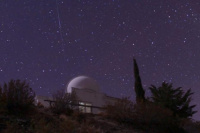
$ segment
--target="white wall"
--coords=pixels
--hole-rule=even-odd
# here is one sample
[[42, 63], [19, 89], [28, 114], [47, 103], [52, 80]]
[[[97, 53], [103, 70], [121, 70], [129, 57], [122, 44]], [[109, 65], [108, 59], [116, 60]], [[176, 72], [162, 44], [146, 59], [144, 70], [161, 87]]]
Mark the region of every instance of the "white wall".
[[[102, 107], [105, 103], [104, 99], [102, 98], [104, 98], [104, 94], [102, 93], [96, 92], [92, 90], [88, 89], [81, 89], [73, 88], [73, 91], [75, 91], [79, 101], [90, 103], [92, 104], [92, 106]], [[94, 109], [93, 107], [92, 112], [96, 114], [96, 113], [100, 113], [100, 110], [95, 108]]]

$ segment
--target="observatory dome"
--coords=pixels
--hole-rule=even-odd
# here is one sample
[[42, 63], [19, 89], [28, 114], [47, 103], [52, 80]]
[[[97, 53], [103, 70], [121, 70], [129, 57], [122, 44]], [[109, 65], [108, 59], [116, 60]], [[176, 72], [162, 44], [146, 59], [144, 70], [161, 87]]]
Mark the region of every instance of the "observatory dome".
[[65, 91], [68, 93], [71, 93], [72, 89], [73, 88], [84, 89], [88, 89], [98, 92], [100, 91], [99, 86], [95, 80], [89, 77], [85, 76], [80, 76], [73, 78], [67, 85], [67, 87]]

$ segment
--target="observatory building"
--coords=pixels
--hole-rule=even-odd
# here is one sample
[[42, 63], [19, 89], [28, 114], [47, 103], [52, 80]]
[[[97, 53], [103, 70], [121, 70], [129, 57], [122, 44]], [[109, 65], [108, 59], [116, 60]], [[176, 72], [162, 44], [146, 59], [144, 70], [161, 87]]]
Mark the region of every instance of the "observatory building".
[[[87, 76], [79, 76], [74, 78], [67, 84], [65, 91], [65, 93], [72, 93], [73, 91], [76, 93], [79, 103], [80, 106], [78, 107], [81, 112], [88, 113], [92, 113], [96, 114], [101, 112], [101, 108], [105, 105], [108, 104], [112, 104], [118, 99], [110, 96], [108, 96], [104, 93], [102, 93], [98, 84], [95, 80]], [[51, 98], [37, 96], [36, 100], [38, 100], [35, 102], [39, 102], [42, 104], [46, 107], [50, 106], [49, 105], [48, 103], [44, 101], [45, 99], [49, 100], [53, 99]]]
[[111, 104], [115, 102], [116, 100], [116, 98], [105, 95], [107, 94], [102, 93], [97, 82], [93, 79], [89, 77], [85, 76], [79, 76], [77, 77], [72, 79], [68, 84], [65, 91], [66, 93], [70, 93], [73, 91], [75, 91], [79, 101], [80, 106], [81, 105], [86, 105], [86, 107], [82, 106], [79, 107], [79, 110], [86, 113], [98, 113], [101, 111], [97, 108], [92, 108], [87, 106], [100, 107], [102, 107], [107, 104]]

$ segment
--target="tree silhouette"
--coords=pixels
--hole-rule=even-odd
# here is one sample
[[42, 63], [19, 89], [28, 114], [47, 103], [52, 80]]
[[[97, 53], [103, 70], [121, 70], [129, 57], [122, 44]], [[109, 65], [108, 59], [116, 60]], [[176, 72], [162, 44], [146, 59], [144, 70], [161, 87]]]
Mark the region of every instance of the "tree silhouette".
[[62, 90], [58, 90], [57, 92], [53, 94], [53, 99], [55, 102], [52, 106], [52, 111], [57, 114], [62, 114], [62, 113], [64, 114], [71, 115], [71, 114], [73, 111], [75, 107], [74, 104], [77, 104], [78, 100], [78, 98], [75, 92], [76, 91], [72, 91], [72, 93], [64, 93], [64, 91]]
[[142, 86], [141, 79], [139, 73], [139, 69], [137, 64], [136, 59], [133, 59], [134, 65], [134, 69], [135, 83], [135, 88], [136, 98], [136, 102], [139, 103], [145, 101], [145, 92]]
[[18, 114], [23, 114], [27, 111], [32, 107], [33, 107], [34, 103], [35, 94], [33, 91], [25, 81], [15, 80], [11, 80], [7, 83], [4, 83], [3, 88], [1, 85], [0, 88], [0, 104], [2, 105], [1, 108], [3, 108], [9, 112], [7, 113]]
[[187, 91], [185, 94], [183, 91], [181, 88], [182, 87], [174, 88], [173, 89], [172, 84], [169, 84], [164, 82], [163, 81], [162, 86], [158, 87], [158, 88], [152, 85], [149, 89], [150, 89], [152, 94], [152, 98], [153, 102], [157, 104], [167, 108], [171, 110], [172, 111], [174, 116], [178, 116], [184, 118], [186, 118], [192, 116], [197, 111], [193, 111], [193, 108], [197, 105], [189, 105], [191, 101], [191, 95], [193, 94], [191, 91], [191, 89], [187, 90]]

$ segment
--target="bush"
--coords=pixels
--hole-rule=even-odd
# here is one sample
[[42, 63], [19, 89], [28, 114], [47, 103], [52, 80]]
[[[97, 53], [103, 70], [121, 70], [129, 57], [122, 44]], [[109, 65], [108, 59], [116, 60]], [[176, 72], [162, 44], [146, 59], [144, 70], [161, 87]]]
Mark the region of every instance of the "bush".
[[180, 88], [182, 87], [174, 88], [173, 88], [172, 84], [166, 83], [164, 81], [160, 87], [156, 87], [152, 85], [149, 89], [151, 90], [152, 96], [152, 101], [156, 104], [160, 106], [162, 106], [171, 110], [172, 111], [174, 116], [179, 116], [177, 117], [185, 118], [192, 117], [193, 114], [197, 112], [193, 110], [196, 105], [190, 105], [191, 99], [191, 95], [193, 94], [190, 89], [185, 92]]
[[90, 125], [86, 123], [83, 123], [77, 131], [80, 133], [102, 133], [102, 131], [98, 128], [97, 128], [94, 126]]
[[65, 132], [69, 133], [73, 133], [76, 130], [77, 124], [76, 122], [70, 119], [64, 119], [66, 120], [60, 119], [56, 118], [58, 117], [54, 117], [51, 115], [43, 114], [42, 112], [42, 114], [38, 114], [34, 116], [31, 122], [31, 129], [32, 127], [31, 131], [34, 133], [67, 133]]
[[1, 111], [13, 114], [22, 114], [26, 113], [34, 106], [34, 102], [35, 94], [32, 89], [32, 88], [29, 87], [29, 84], [28, 84], [24, 81], [21, 82], [20, 80], [12, 80], [7, 83], [9, 84], [4, 83], [4, 87], [0, 86], [0, 105]]
[[166, 108], [164, 108], [160, 106], [158, 106], [150, 102], [147, 102], [147, 103], [135, 105], [134, 117], [132, 119], [132, 124], [136, 127], [140, 128], [149, 132], [160, 132], [167, 133], [176, 132], [180, 132], [182, 133], [183, 131], [180, 127], [180, 119], [176, 117], [174, 117], [172, 111]]
[[57, 91], [54, 95], [53, 93], [53, 97], [54, 103], [51, 108], [54, 113], [58, 114], [62, 114], [71, 115], [74, 109], [75, 109], [75, 105], [77, 102], [77, 97], [75, 92], [69, 93], [65, 93], [62, 91]]
[[7, 124], [7, 128], [1, 131], [1, 133], [25, 133], [26, 131], [24, 127], [15, 122], [8, 122]]
[[109, 105], [109, 104], [105, 106], [106, 111], [105, 109], [106, 117], [112, 119], [113, 119], [121, 123], [122, 121], [122, 123], [126, 121], [128, 119], [132, 117], [133, 117], [134, 105], [129, 99], [130, 98], [121, 98], [123, 99], [119, 99], [116, 103], [113, 104], [115, 105]]
[[200, 122], [199, 121], [195, 121], [192, 119], [185, 118], [187, 119], [183, 119], [182, 123], [182, 127], [189, 133], [200, 133]]
[[107, 118], [115, 120], [121, 124], [123, 124], [131, 126], [131, 127], [141, 129], [147, 132], [160, 132], [164, 133], [173, 132], [183, 132], [183, 130], [181, 129], [179, 124], [180, 122], [178, 118], [173, 116], [173, 113], [169, 109], [163, 108], [152, 103], [147, 101], [145, 103], [135, 104], [127, 98], [124, 98], [119, 100], [113, 105], [107, 105], [105, 111]]

